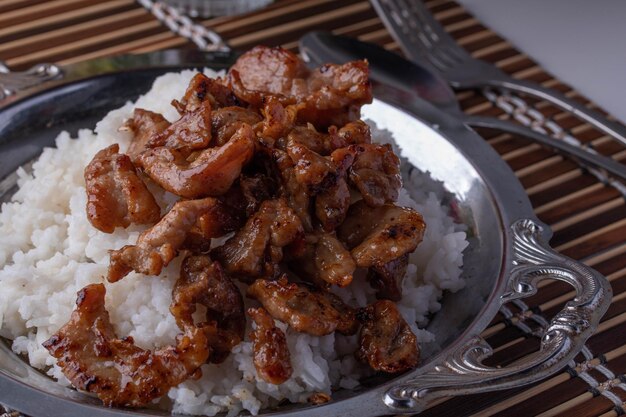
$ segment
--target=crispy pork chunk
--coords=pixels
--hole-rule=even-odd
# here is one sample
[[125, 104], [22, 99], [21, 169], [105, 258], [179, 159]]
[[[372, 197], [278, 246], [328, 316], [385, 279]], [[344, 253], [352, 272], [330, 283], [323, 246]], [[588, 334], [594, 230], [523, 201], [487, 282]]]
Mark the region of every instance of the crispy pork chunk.
[[277, 265], [282, 259], [283, 255], [282, 248], [302, 237], [303, 233], [301, 222], [282, 198], [277, 200], [267, 200], [262, 203], [257, 213], [252, 216], [240, 230], [223, 245], [213, 251], [214, 256], [223, 264], [227, 272], [249, 283], [257, 277], [266, 276], [272, 276], [279, 272]]
[[397, 301], [401, 296], [401, 280], [406, 270], [407, 258], [401, 259], [414, 251], [422, 239], [425, 229], [425, 224], [421, 215], [414, 210], [389, 204], [378, 207], [370, 207], [363, 199], [350, 206], [347, 218], [338, 230], [338, 237], [351, 251], [352, 256], [358, 267], [370, 268], [370, 282], [379, 290], [378, 297], [383, 298], [389, 298]]
[[380, 300], [358, 312], [358, 317], [363, 323], [359, 338], [360, 347], [355, 355], [359, 360], [370, 365], [372, 369], [389, 373], [398, 373], [414, 368], [418, 363], [420, 354], [416, 337], [413, 333], [393, 302], [388, 300]]
[[[213, 261], [206, 255], [186, 257], [181, 267], [181, 273], [172, 292], [172, 302], [170, 310], [180, 328], [184, 329], [194, 325], [193, 315], [197, 308], [198, 303], [206, 308], [205, 319], [206, 323], [216, 323], [215, 332], [210, 332], [208, 341], [212, 350], [210, 361], [214, 363], [220, 363], [224, 361], [232, 349], [243, 340], [246, 323], [242, 296], [238, 288], [225, 273], [219, 263]], [[214, 330], [213, 325], [208, 328]]]
[[116, 406], [139, 407], [147, 405], [190, 377], [199, 377], [201, 373], [199, 367], [206, 362], [210, 354], [205, 330], [191, 325], [177, 337], [176, 346], [168, 346], [152, 351], [142, 349], [134, 345], [132, 337], [118, 338], [113, 330], [105, 304], [105, 288], [103, 284], [92, 284], [79, 291], [75, 309], [72, 313], [70, 320], [56, 333], [42, 344], [58, 362], [68, 380], [77, 388], [97, 395], [106, 406]]
[[250, 338], [253, 342], [253, 361], [258, 374], [263, 379], [269, 383], [278, 385], [284, 383], [291, 375], [293, 371], [291, 364], [290, 355], [285, 335], [282, 330], [275, 326], [273, 318], [262, 308], [251, 308], [246, 311], [257, 327], [250, 333]]
[[160, 217], [160, 209], [151, 193], [138, 175], [133, 164], [128, 156], [119, 153], [119, 145], [115, 144], [98, 152], [84, 170], [87, 196], [87, 216], [91, 224], [99, 230], [108, 233], [112, 233], [116, 227], [127, 227], [131, 224], [151, 224], [157, 222]]
[[196, 198], [208, 196], [218, 196], [226, 193], [233, 183], [239, 176], [243, 167], [252, 157], [254, 153], [254, 133], [249, 125], [243, 124], [234, 134], [230, 140], [222, 146], [208, 148], [201, 151], [191, 160], [187, 152], [182, 151], [164, 146], [150, 149], [141, 154], [142, 167], [150, 178], [166, 190], [185, 198]]
[[358, 328], [355, 310], [343, 303], [339, 297], [327, 291], [288, 282], [287, 278], [284, 276], [275, 281], [259, 279], [248, 287], [247, 294], [261, 303], [271, 316], [290, 325], [294, 330], [317, 336], [321, 336], [332, 333], [336, 330], [343, 334], [355, 334]]
[[367, 61], [356, 61], [341, 65], [327, 64], [311, 72], [295, 54], [283, 49], [258, 46], [241, 56], [229, 71], [228, 84], [238, 98], [249, 103], [257, 108], [261, 108], [270, 96], [284, 105], [297, 104], [297, 121], [304, 123], [309, 122], [319, 128], [323, 128], [333, 125], [342, 126], [347, 123], [358, 119], [360, 115], [360, 107], [364, 104], [371, 103], [372, 97]]
[[200, 200], [189, 200], [177, 202], [171, 210], [155, 225], [141, 234], [135, 245], [127, 245], [118, 250], [110, 250], [110, 262], [107, 278], [109, 282], [115, 282], [121, 279], [133, 270], [148, 275], [159, 275], [164, 267], [175, 257], [187, 238], [188, 234], [196, 224], [201, 216], [211, 211], [218, 202], [211, 197]]

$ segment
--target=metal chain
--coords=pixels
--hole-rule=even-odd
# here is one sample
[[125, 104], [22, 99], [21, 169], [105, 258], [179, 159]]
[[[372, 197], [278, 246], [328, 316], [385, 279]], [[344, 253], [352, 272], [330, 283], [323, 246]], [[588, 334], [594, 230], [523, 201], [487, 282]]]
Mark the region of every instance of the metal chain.
[[152, 13], [157, 19], [168, 27], [173, 32], [193, 42], [200, 50], [210, 52], [227, 52], [231, 50], [224, 41], [219, 34], [199, 24], [195, 23], [188, 17], [180, 13], [177, 9], [162, 2], [150, 0], [137, 0], [139, 4]]
[[[520, 97], [506, 92], [497, 92], [493, 89], [488, 88], [483, 90], [484, 96], [494, 105], [503, 110], [509, 115], [522, 124], [532, 129], [541, 133], [547, 134], [564, 141], [571, 145], [581, 148], [590, 153], [599, 154], [590, 144], [584, 144], [571, 135], [555, 122], [546, 117], [540, 112]], [[626, 186], [622, 183], [609, 175], [606, 171], [594, 168], [584, 168], [591, 174], [602, 183], [612, 187], [621, 193], [626, 199]]]

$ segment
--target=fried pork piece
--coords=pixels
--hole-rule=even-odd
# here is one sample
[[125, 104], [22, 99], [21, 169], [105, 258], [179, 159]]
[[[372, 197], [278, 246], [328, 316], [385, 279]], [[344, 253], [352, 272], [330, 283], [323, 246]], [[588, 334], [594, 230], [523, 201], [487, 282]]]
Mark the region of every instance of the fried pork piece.
[[261, 108], [270, 96], [284, 105], [298, 103], [297, 121], [313, 123], [317, 127], [327, 127], [331, 125], [342, 125], [359, 118], [361, 105], [372, 102], [372, 95], [367, 61], [356, 61], [341, 65], [329, 64], [310, 72], [295, 54], [280, 48], [258, 46], [241, 56], [228, 72], [228, 83], [236, 96], [257, 108]]
[[296, 120], [297, 110], [294, 106], [283, 106], [279, 100], [269, 97], [262, 110], [264, 117], [260, 132], [262, 137], [277, 140], [287, 135], [293, 128]]
[[334, 233], [327, 233], [319, 232], [305, 236], [306, 246], [302, 254], [291, 261], [290, 266], [292, 270], [321, 288], [327, 287], [330, 285], [336, 285], [342, 287], [349, 285], [352, 281], [356, 265], [350, 253], [336, 237]]
[[388, 300], [380, 300], [361, 310], [358, 315], [363, 324], [359, 338], [360, 346], [355, 355], [359, 361], [369, 364], [372, 369], [389, 373], [397, 373], [411, 369], [417, 366], [420, 354], [416, 337], [413, 333], [393, 302]]
[[152, 137], [158, 135], [170, 126], [170, 122], [165, 119], [161, 114], [139, 108], [134, 108], [133, 118], [128, 120], [122, 128], [129, 128], [133, 133], [133, 137], [127, 152], [134, 164], [140, 163], [138, 156], [147, 148], [147, 144]]
[[363, 120], [356, 120], [346, 124], [338, 130], [334, 125], [329, 128], [329, 136], [332, 138], [331, 141], [335, 146], [333, 150], [351, 145], [364, 144], [371, 144], [371, 129]]
[[211, 142], [211, 107], [210, 102], [206, 101], [199, 104], [194, 110], [183, 114], [182, 117], [173, 123], [163, 131], [152, 136], [146, 145], [147, 148], [165, 147], [185, 151], [187, 154], [194, 150], [205, 149]]
[[211, 133], [217, 146], [221, 146], [228, 142], [238, 130], [245, 124], [253, 127], [263, 119], [257, 112], [240, 107], [224, 107], [213, 112], [211, 119]]
[[188, 327], [185, 332], [177, 337], [176, 345], [164, 347], [153, 351], [145, 350], [135, 346], [131, 337], [120, 339], [116, 336], [105, 307], [105, 287], [101, 284], [92, 284], [79, 291], [75, 308], [69, 321], [43, 345], [58, 362], [68, 380], [78, 389], [97, 394], [106, 406], [140, 407], [165, 394], [173, 387], [191, 377], [200, 377], [199, 367], [206, 362], [210, 352], [204, 330], [193, 326]]
[[195, 111], [203, 102], [208, 102], [211, 107], [215, 109], [223, 107], [234, 106], [239, 106], [243, 104], [238, 100], [230, 89], [217, 80], [212, 79], [201, 73], [197, 73], [192, 79], [181, 101], [175, 100], [171, 104], [182, 114]]
[[358, 153], [349, 173], [350, 182], [358, 189], [367, 203], [372, 206], [378, 206], [396, 201], [398, 197], [398, 191], [402, 185], [400, 173], [400, 162], [398, 157], [394, 154], [391, 145], [363, 144], [357, 146]]
[[357, 147], [353, 146], [349, 146], [335, 150], [329, 157], [335, 168], [333, 182], [328, 185], [317, 194], [315, 201], [315, 210], [316, 216], [320, 222], [323, 229], [328, 232], [335, 230], [345, 220], [349, 207], [351, 198], [349, 189], [346, 178], [348, 169], [350, 168], [357, 155]]
[[358, 323], [356, 319], [356, 311], [343, 303], [339, 297], [327, 291], [313, 288], [310, 289], [303, 285], [288, 282], [287, 278], [284, 276], [275, 281], [258, 279], [248, 287], [247, 295], [259, 301], [272, 317], [289, 324], [294, 330], [316, 336], [328, 335], [336, 330], [345, 335], [355, 334], [358, 329]]
[[291, 142], [286, 146], [287, 153], [294, 163], [294, 169], [295, 179], [306, 188], [310, 194], [315, 194], [325, 187], [327, 183], [333, 183], [336, 177], [336, 170], [331, 160], [320, 155], [301, 144], [296, 142]]
[[253, 342], [253, 361], [258, 374], [264, 380], [269, 383], [277, 385], [281, 384], [288, 380], [292, 374], [292, 368], [290, 358], [290, 354], [285, 335], [282, 330], [276, 327], [272, 318], [264, 308], [251, 308], [246, 311], [255, 323], [257, 327], [250, 333], [250, 338]]
[[191, 161], [189, 161], [188, 153], [166, 147], [160, 147], [147, 150], [140, 156], [145, 173], [154, 181], [166, 190], [185, 198], [195, 198], [207, 196], [217, 196], [225, 193], [239, 176], [242, 168], [253, 157], [255, 136], [251, 126], [243, 124], [223, 146], [204, 149]]
[[98, 152], [84, 170], [87, 196], [87, 216], [91, 224], [100, 231], [107, 233], [112, 233], [116, 227], [128, 227], [131, 223], [142, 224], [149, 224], [157, 222], [160, 217], [160, 209], [154, 198], [136, 172], [133, 164], [127, 155], [119, 154], [119, 145], [115, 144]]
[[304, 126], [294, 126], [288, 134], [286, 141], [279, 141], [279, 148], [284, 149], [287, 143], [298, 143], [319, 154], [324, 156], [328, 156], [334, 151], [357, 144], [367, 144], [371, 143], [371, 135], [369, 126], [364, 122], [360, 120], [356, 120], [345, 125], [339, 129], [335, 126], [329, 126], [328, 133], [318, 132], [312, 125]]
[[213, 251], [214, 256], [223, 264], [227, 272], [248, 283], [259, 276], [272, 276], [278, 272], [277, 265], [282, 259], [283, 255], [282, 248], [288, 245], [303, 236], [302, 223], [286, 203], [284, 199], [263, 201], [257, 213], [252, 216], [240, 230], [223, 245]]
[[[181, 267], [181, 273], [172, 292], [172, 302], [170, 310], [180, 328], [185, 329], [194, 325], [193, 314], [196, 310], [198, 303], [206, 308], [205, 318], [207, 322], [215, 322], [217, 327], [209, 335], [209, 341], [212, 351], [210, 361], [214, 363], [220, 363], [224, 361], [232, 349], [243, 340], [246, 323], [242, 296], [239, 290], [224, 272], [219, 263], [211, 260], [208, 256], [191, 256], [185, 259]], [[213, 325], [208, 329], [214, 329]]]
[[218, 202], [212, 198], [207, 198], [200, 200], [178, 201], [173, 207], [157, 224], [140, 235], [135, 245], [127, 245], [118, 250], [110, 250], [110, 262], [107, 278], [109, 282], [115, 282], [121, 279], [133, 270], [148, 275], [159, 275], [164, 267], [177, 255], [179, 249], [185, 241], [189, 232], [194, 226], [202, 215], [211, 211]]
[[[306, 82], [309, 72], [304, 63], [293, 53], [284, 49], [277, 47], [272, 48], [263, 46], [258, 46], [239, 57], [237, 61], [229, 70], [229, 81], [237, 97], [246, 101], [260, 109], [264, 103], [264, 97], [270, 95], [277, 98], [281, 98], [291, 104], [297, 99], [303, 99], [308, 93], [308, 87]], [[232, 80], [233, 76], [240, 82]]]
[[245, 221], [242, 215], [221, 201], [216, 201], [215, 205], [210, 208], [207, 212], [199, 217], [198, 220], [188, 233], [182, 248], [190, 250], [195, 253], [206, 253], [210, 248], [212, 239], [221, 237], [240, 228]]
[[287, 201], [289, 206], [296, 214], [302, 223], [304, 230], [309, 231], [313, 230], [312, 220], [309, 211], [310, 201], [310, 197], [306, 186], [299, 182], [296, 177], [294, 163], [287, 153], [275, 148], [272, 152], [276, 164], [276, 168], [281, 181], [281, 189], [280, 193]]
[[369, 278], [372, 284], [379, 290], [378, 297], [397, 300], [401, 298], [401, 280], [406, 270], [407, 261], [400, 258], [414, 251], [422, 239], [426, 226], [421, 215], [414, 210], [389, 204], [378, 207], [370, 207], [363, 199], [351, 205], [346, 219], [337, 231], [339, 239], [349, 248], [358, 267], [370, 268]]

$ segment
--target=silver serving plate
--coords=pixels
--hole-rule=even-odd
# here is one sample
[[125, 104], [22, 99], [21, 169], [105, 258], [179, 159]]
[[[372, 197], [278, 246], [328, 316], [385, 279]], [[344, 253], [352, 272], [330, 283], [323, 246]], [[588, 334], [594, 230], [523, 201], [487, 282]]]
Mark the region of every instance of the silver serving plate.
[[[611, 303], [611, 290], [607, 280], [593, 269], [557, 253], [548, 246], [551, 230], [536, 219], [524, 190], [507, 165], [484, 141], [457, 119], [438, 110], [420, 99], [389, 87], [376, 85], [374, 103], [363, 109], [363, 115], [392, 132], [411, 164], [441, 180], [458, 210], [461, 220], [469, 226], [470, 246], [465, 250], [463, 273], [468, 286], [457, 293], [444, 295], [441, 309], [426, 328], [436, 335], [437, 346], [426, 345], [420, 367], [399, 376], [369, 380], [356, 390], [342, 390], [334, 394], [332, 402], [324, 405], [289, 405], [266, 411], [264, 415], [310, 417], [336, 416], [355, 417], [417, 413], [436, 397], [471, 394], [515, 387], [542, 379], [563, 368], [580, 350]], [[172, 70], [203, 65], [221, 69], [232, 63], [232, 56], [221, 54], [203, 54], [196, 52], [169, 51], [160, 53], [94, 61], [63, 69], [65, 79], [16, 96], [0, 110], [0, 199], [6, 200], [15, 189], [15, 169], [38, 156], [43, 146], [51, 146], [58, 131], [92, 126], [110, 110], [146, 91], [156, 75]], [[544, 334], [539, 351], [503, 368], [489, 367], [482, 362], [493, 351], [480, 336], [504, 303], [534, 295], [538, 282], [545, 279], [563, 280], [574, 287], [577, 295], [551, 321]], [[96, 417], [168, 415], [158, 410], [107, 409], [95, 398], [59, 385], [15, 355], [6, 341], [0, 344], [0, 402], [32, 416]]]

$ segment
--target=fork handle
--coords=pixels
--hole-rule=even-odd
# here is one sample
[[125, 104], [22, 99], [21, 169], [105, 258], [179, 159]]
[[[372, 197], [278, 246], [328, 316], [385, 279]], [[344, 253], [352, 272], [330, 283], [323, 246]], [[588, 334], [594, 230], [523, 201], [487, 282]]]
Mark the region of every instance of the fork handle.
[[626, 180], [626, 166], [621, 164], [613, 159], [602, 155], [589, 152], [582, 148], [578, 147], [518, 124], [490, 117], [474, 116], [466, 116], [462, 119], [468, 126], [496, 129], [531, 139], [546, 147], [554, 149], [567, 156], [576, 159], [583, 165], [589, 168], [598, 168], [606, 171], [621, 179]]
[[574, 115], [592, 125], [599, 130], [617, 140], [621, 143], [626, 146], [626, 127], [616, 122], [612, 122], [596, 111], [590, 109], [579, 103], [552, 89], [545, 88], [538, 84], [533, 82], [506, 77], [501, 79], [496, 79], [490, 80], [484, 83], [483, 87], [493, 87], [501, 90], [518, 93], [523, 95], [532, 96], [549, 102], [565, 111]]

